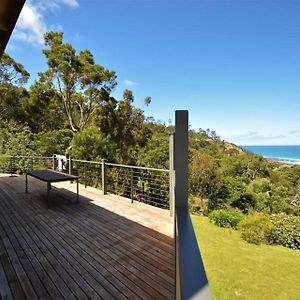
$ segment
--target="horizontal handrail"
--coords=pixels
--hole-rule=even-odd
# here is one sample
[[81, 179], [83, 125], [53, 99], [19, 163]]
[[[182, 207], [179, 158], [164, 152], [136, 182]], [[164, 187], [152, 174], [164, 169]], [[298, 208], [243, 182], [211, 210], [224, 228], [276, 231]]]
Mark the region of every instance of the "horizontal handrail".
[[49, 157], [47, 156], [21, 156], [9, 155], [11, 156], [5, 155], [0, 155], [0, 158], [40, 158], [47, 159], [51, 159], [54, 157], [50, 156]]
[[169, 173], [169, 170], [165, 169], [152, 168], [137, 166], [131, 165], [127, 165], [112, 163], [106, 163], [108, 162], [104, 163], [109, 166], [121, 167], [130, 168], [141, 169], [143, 170], [156, 171]]
[[212, 298], [203, 262], [201, 256], [200, 251], [194, 230], [190, 216], [189, 211], [187, 207], [176, 207], [175, 224], [175, 231], [176, 235], [175, 237], [176, 249], [175, 247], [176, 255], [176, 298], [184, 300], [189, 299], [210, 300]]
[[87, 163], [98, 164], [102, 164], [102, 161], [91, 161], [85, 160], [75, 159], [71, 158], [72, 161], [77, 162]]

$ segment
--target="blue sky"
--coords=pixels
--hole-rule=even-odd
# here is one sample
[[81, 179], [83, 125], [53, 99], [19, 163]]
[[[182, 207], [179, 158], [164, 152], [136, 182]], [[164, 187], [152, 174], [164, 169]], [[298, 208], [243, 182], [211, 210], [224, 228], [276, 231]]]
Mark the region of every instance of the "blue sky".
[[65, 40], [70, 42], [79, 50], [87, 48], [94, 54], [96, 62], [116, 71], [118, 75], [118, 86], [114, 92], [115, 96], [120, 98], [124, 89], [129, 87], [134, 93], [136, 106], [143, 107], [143, 100], [147, 95], [152, 97], [152, 104], [145, 109], [145, 114], [166, 122], [170, 119], [174, 120], [174, 110], [179, 109], [189, 109], [191, 128], [210, 128], [216, 130], [222, 138], [243, 145], [253, 145], [300, 144], [300, 1], [229, 1], [149, 0], [27, 0], [18, 23], [7, 48], [7, 52], [24, 65], [31, 74], [32, 82], [36, 77], [38, 72], [46, 69], [45, 59], [42, 54], [43, 33], [48, 30], [57, 30], [65, 32]]

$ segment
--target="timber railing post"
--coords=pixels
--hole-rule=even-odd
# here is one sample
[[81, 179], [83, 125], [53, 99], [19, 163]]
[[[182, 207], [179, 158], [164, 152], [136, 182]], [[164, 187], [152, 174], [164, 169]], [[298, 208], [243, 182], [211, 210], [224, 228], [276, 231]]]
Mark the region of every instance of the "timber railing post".
[[103, 159], [102, 160], [102, 190], [104, 195], [107, 194], [107, 182], [106, 165], [105, 161], [107, 160]]
[[174, 196], [174, 205], [175, 220], [174, 224], [175, 238], [175, 262], [176, 284], [176, 299], [181, 300], [193, 299], [206, 300], [211, 300], [212, 296], [209, 287], [203, 262], [201, 256], [200, 251], [188, 208], [188, 111], [184, 110], [178, 110], [175, 114], [174, 156], [175, 183]]
[[169, 137], [169, 198], [170, 216], [174, 216], [174, 196], [175, 180], [174, 161], [174, 139], [175, 133], [171, 133]]
[[174, 170], [176, 170], [175, 179], [175, 207], [188, 207], [188, 110], [177, 110], [175, 113], [175, 124], [174, 147]]

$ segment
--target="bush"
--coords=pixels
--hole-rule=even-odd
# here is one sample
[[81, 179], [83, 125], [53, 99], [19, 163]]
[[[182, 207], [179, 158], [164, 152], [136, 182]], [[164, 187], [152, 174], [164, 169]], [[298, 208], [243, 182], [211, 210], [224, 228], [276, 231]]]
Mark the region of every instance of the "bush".
[[189, 204], [190, 212], [194, 214], [201, 214], [207, 216], [208, 214], [208, 206], [209, 200], [201, 197], [193, 196], [195, 195], [190, 195], [189, 200]]
[[239, 222], [243, 219], [243, 215], [242, 213], [238, 211], [218, 210], [213, 210], [209, 215], [209, 220], [214, 224], [220, 227], [229, 227], [235, 229], [237, 229], [237, 226]]
[[249, 215], [240, 222], [238, 227], [241, 231], [241, 237], [246, 241], [250, 243], [257, 244], [265, 243], [268, 244], [269, 240], [274, 228], [270, 219], [269, 216], [262, 214], [255, 214], [253, 215]]
[[289, 248], [296, 249], [300, 250], [300, 218], [296, 216], [291, 216], [284, 214], [280, 214], [276, 215], [271, 215], [271, 221], [274, 227], [271, 234], [270, 239], [270, 243], [281, 245]]

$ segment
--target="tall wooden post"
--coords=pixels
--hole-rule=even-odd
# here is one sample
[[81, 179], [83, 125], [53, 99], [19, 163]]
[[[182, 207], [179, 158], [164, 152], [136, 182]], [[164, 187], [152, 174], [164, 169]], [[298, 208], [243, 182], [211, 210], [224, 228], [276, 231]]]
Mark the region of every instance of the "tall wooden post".
[[188, 110], [177, 110], [175, 113], [175, 125], [174, 148], [174, 169], [176, 170], [175, 177], [175, 207], [188, 207]]
[[175, 180], [174, 161], [174, 139], [175, 133], [171, 133], [169, 137], [169, 200], [170, 212], [170, 216], [173, 216], [174, 218], [174, 210], [175, 212], [174, 204], [175, 206], [174, 200], [174, 196]]

